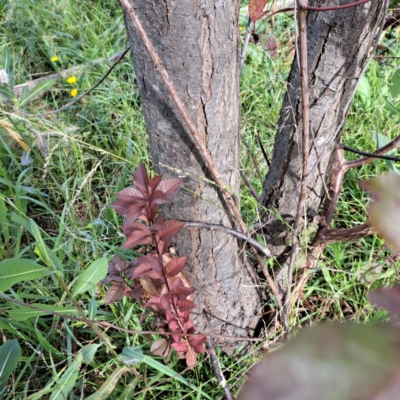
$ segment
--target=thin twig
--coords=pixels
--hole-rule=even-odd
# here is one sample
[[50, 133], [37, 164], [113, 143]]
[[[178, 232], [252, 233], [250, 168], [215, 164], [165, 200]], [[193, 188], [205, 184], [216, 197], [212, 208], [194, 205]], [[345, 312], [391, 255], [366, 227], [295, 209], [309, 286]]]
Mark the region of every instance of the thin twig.
[[226, 380], [225, 379], [221, 369], [219, 361], [212, 342], [210, 338], [208, 336], [207, 341], [207, 346], [208, 348], [215, 375], [219, 384], [223, 389], [225, 394], [226, 400], [233, 400], [229, 387]]
[[220, 230], [230, 234], [235, 237], [242, 240], [246, 241], [254, 247], [261, 252], [264, 257], [271, 258], [272, 256], [271, 252], [266, 248], [262, 246], [259, 242], [249, 236], [246, 235], [231, 228], [226, 227], [222, 225], [212, 224], [203, 222], [191, 221], [181, 221], [186, 223], [185, 227], [202, 228], [213, 230]]
[[259, 144], [261, 150], [264, 158], [268, 166], [269, 168], [270, 166], [270, 161], [267, 155], [264, 147], [262, 143], [261, 139], [257, 130], [255, 130], [255, 134]]
[[244, 173], [240, 168], [239, 170], [240, 174], [244, 182], [250, 191], [250, 192], [254, 198], [255, 198], [258, 203], [260, 203], [260, 197], [255, 190], [251, 183], [248, 179]]
[[304, 6], [305, 11], [306, 10], [315, 11], [333, 11], [346, 9], [356, 7], [356, 6], [364, 4], [370, 1], [371, 0], [359, 0], [357, 2], [345, 5], [339, 6], [326, 7], [322, 7], [308, 6], [309, 5]]
[[309, 146], [309, 126], [310, 122], [309, 115], [309, 102], [308, 79], [308, 68], [307, 61], [308, 57], [307, 48], [307, 25], [306, 20], [307, 16], [307, 12], [305, 8], [306, 4], [306, 0], [298, 0], [298, 14], [299, 26], [300, 52], [299, 56], [301, 73], [302, 115], [302, 180], [297, 210], [295, 220], [293, 225], [292, 244], [289, 262], [288, 273], [288, 287], [287, 291], [283, 317], [285, 322], [285, 328], [289, 328], [288, 318], [290, 311], [290, 298], [291, 288], [293, 281], [293, 272], [297, 250], [297, 237], [300, 224], [307, 195], [307, 178], [308, 168]]
[[125, 56], [130, 49], [130, 46], [122, 52], [116, 60], [110, 67], [104, 75], [89, 89], [85, 92], [76, 97], [70, 102], [66, 104], [59, 109], [43, 113], [37, 114], [33, 114], [22, 112], [23, 116], [36, 117], [41, 117], [58, 113], [68, 108], [72, 105], [79, 101], [80, 99], [89, 94], [101, 84], [108, 76], [116, 66]]
[[242, 74], [244, 63], [246, 56], [246, 54], [250, 38], [251, 32], [250, 25], [251, 27], [251, 19], [249, 18], [244, 42], [240, 57], [239, 66], [240, 75]]
[[400, 146], [400, 135], [394, 139], [386, 145], [376, 150], [375, 152], [371, 153], [362, 152], [351, 148], [347, 146], [342, 145], [343, 150], [348, 150], [358, 154], [366, 156], [360, 159], [351, 161], [347, 161], [346, 166], [347, 169], [358, 167], [363, 165], [377, 158], [381, 158], [394, 161], [400, 161], [400, 158], [396, 157], [389, 156], [385, 156], [384, 154]]
[[127, 333], [134, 334], [142, 334], [144, 335], [155, 334], [167, 336], [175, 335], [188, 336], [195, 336], [202, 335], [220, 339], [239, 341], [261, 342], [265, 339], [259, 338], [237, 337], [224, 335], [220, 335], [208, 333], [196, 333], [192, 334], [186, 333], [178, 333], [155, 331], [132, 330], [120, 327], [106, 321], [91, 320], [87, 318], [71, 316], [72, 315], [67, 315], [27, 304], [14, 299], [0, 292], [0, 298], [15, 304], [48, 314], [62, 318], [84, 323], [89, 325], [92, 324], [102, 326], [106, 328], [110, 328]]

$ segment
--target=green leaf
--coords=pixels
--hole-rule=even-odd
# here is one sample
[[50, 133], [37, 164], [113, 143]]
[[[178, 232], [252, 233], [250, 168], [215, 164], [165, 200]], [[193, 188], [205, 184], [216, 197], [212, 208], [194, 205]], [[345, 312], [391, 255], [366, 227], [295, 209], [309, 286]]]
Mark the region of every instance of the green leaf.
[[6, 84], [2, 84], [1, 86], [0, 84], [0, 99], [1, 97], [1, 96], [6, 98], [12, 101], [15, 99], [15, 96], [11, 88]]
[[0, 392], [4, 389], [7, 380], [17, 365], [21, 355], [21, 350], [17, 339], [13, 339], [11, 340], [7, 340], [0, 348]]
[[140, 376], [136, 376], [133, 381], [133, 382], [126, 386], [123, 392], [117, 399], [118, 400], [130, 400], [135, 398], [135, 389], [137, 385], [140, 380]]
[[178, 381], [192, 389], [197, 392], [200, 392], [203, 397], [211, 400], [211, 397], [206, 394], [199, 388], [194, 385], [188, 381], [182, 376], [175, 371], [171, 369], [163, 364], [157, 361], [151, 357], [144, 355], [140, 347], [138, 345], [133, 347], [125, 347], [122, 352], [121, 358], [126, 364], [131, 365], [143, 362], [159, 371], [160, 372]]
[[391, 76], [391, 81], [392, 85], [390, 87], [390, 92], [394, 100], [395, 99], [400, 96], [400, 69], [396, 69]]
[[45, 267], [40, 265], [35, 262], [25, 259], [13, 258], [11, 259], [7, 259], [1, 262], [0, 263], [0, 291], [4, 292], [13, 286], [14, 284], [43, 277], [50, 275], [55, 272]]
[[[72, 390], [78, 377], [79, 373], [79, 369], [81, 361], [75, 359], [69, 366], [58, 381], [56, 385], [54, 390], [51, 395], [50, 400], [67, 400], [69, 394]], [[81, 360], [81, 355], [79, 352], [80, 358]]]
[[40, 96], [41, 94], [49, 89], [54, 85], [55, 81], [54, 79], [49, 79], [38, 84], [30, 90], [28, 92], [26, 95], [21, 94], [21, 97], [19, 103], [19, 107], [21, 108], [25, 107], [28, 103], [32, 101], [36, 98]]
[[54, 354], [57, 355], [61, 354], [60, 351], [53, 347], [42, 334], [39, 330], [35, 324], [35, 332], [39, 342], [44, 348], [46, 350], [49, 352]]
[[8, 46], [9, 45], [5, 45], [2, 50], [2, 62], [4, 70], [9, 74], [12, 73], [13, 69], [13, 65], [12, 54]]
[[65, 307], [55, 306], [44, 304], [31, 304], [31, 306], [46, 310], [50, 311], [49, 312], [37, 310], [27, 307], [22, 306], [17, 309], [12, 310], [8, 312], [9, 316], [14, 320], [18, 321], [22, 321], [40, 316], [47, 315], [51, 314], [51, 311], [67, 315], [78, 316], [79, 313], [74, 306]]
[[83, 360], [86, 364], [90, 364], [93, 360], [97, 351], [97, 349], [102, 345], [100, 344], [91, 344], [87, 345], [82, 348], [82, 352]]
[[107, 379], [95, 393], [94, 393], [85, 399], [87, 400], [105, 400], [113, 391], [121, 376], [128, 371], [127, 367], [123, 366], [116, 369]]
[[105, 278], [108, 268], [108, 262], [107, 258], [102, 258], [95, 261], [84, 271], [80, 275], [75, 286], [73, 294], [74, 297], [79, 294], [83, 293], [95, 287], [101, 280]]
[[37, 247], [35, 248], [35, 252], [48, 267], [63, 272], [63, 267], [61, 262], [53, 251], [48, 248], [46, 244], [45, 244], [41, 235], [39, 226], [35, 222], [35, 221], [29, 218], [29, 228], [30, 226], [29, 232], [35, 237]]
[[365, 105], [365, 106], [369, 107], [371, 103], [371, 88], [369, 83], [368, 80], [365, 75], [363, 75], [360, 81], [356, 91], [357, 94], [360, 95], [361, 99]]

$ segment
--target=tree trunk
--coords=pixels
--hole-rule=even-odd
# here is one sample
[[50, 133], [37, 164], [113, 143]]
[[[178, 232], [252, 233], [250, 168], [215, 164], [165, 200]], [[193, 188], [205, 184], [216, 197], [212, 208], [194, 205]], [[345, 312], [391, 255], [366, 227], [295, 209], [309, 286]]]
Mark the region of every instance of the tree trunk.
[[[222, 177], [239, 200], [239, 122], [238, 21], [239, 1], [131, 0], [149, 36], [198, 130], [203, 137]], [[383, 13], [381, 0], [371, 0], [371, 2], [351, 9], [319, 13], [311, 11], [308, 16], [308, 40], [311, 117], [311, 133], [310, 170], [308, 180], [309, 193], [305, 212], [318, 212], [323, 194], [323, 181], [328, 179], [333, 150], [340, 138], [340, 126], [346, 104], [352, 94], [357, 77], [367, 56]], [[168, 177], [178, 175], [184, 178], [184, 188], [172, 205], [164, 208], [167, 218], [201, 221], [233, 227], [233, 220], [224, 210], [217, 188], [207, 180], [207, 170], [150, 57], [132, 22], [127, 16], [126, 22], [145, 119], [150, 139], [150, 148], [154, 169]], [[189, 255], [189, 277], [197, 289], [195, 301], [198, 305], [196, 321], [198, 331], [240, 336], [251, 334], [257, 322], [261, 298], [242, 263], [241, 248], [235, 240], [225, 233], [203, 230], [186, 230], [179, 236], [176, 244], [180, 255]], [[301, 113], [299, 68], [296, 57], [293, 64], [279, 121], [272, 163], [263, 187], [262, 203], [271, 211], [266, 229], [271, 249], [278, 256], [285, 256], [289, 247], [287, 242], [288, 228], [275, 217], [278, 212], [290, 225], [296, 213], [302, 166], [301, 153]], [[354, 0], [311, 0], [312, 5], [348, 4]], [[229, 352], [234, 348], [227, 342], [223, 348]], [[321, 157], [320, 168], [314, 167]]]
[[[325, 192], [324, 183], [328, 184], [331, 167], [332, 155], [341, 138], [341, 128], [347, 103], [352, 99], [355, 84], [370, 50], [378, 28], [384, 16], [383, 1], [373, 0], [371, 2], [349, 9], [325, 12], [309, 11], [307, 19], [309, 88], [310, 96], [310, 138], [309, 175], [307, 179], [308, 193], [304, 216], [311, 216], [318, 213]], [[293, 63], [279, 120], [272, 161], [263, 186], [261, 202], [271, 213], [265, 217], [267, 239], [271, 250], [280, 260], [281, 266], [285, 261], [290, 248], [291, 232], [290, 227], [296, 215], [302, 171], [302, 139], [300, 75], [297, 55]], [[312, 0], [309, 5], [328, 6], [351, 4], [355, 0]], [[277, 280], [283, 292], [285, 289], [286, 276], [284, 268], [278, 273]], [[278, 213], [285, 222], [275, 217]]]
[[[135, 0], [130, 3], [135, 7], [143, 25], [199, 132], [204, 138], [218, 170], [239, 201], [239, 113], [238, 32], [238, 19], [239, 1], [174, 1], [170, 0], [156, 1]], [[143, 111], [150, 140], [150, 149], [154, 170], [168, 177], [183, 176], [183, 188], [173, 204], [163, 209], [168, 219], [192, 220], [232, 226], [232, 221], [225, 211], [216, 187], [207, 180], [206, 168], [151, 59], [133, 24], [127, 16], [126, 23], [133, 55], [134, 66], [142, 102]], [[243, 265], [240, 247], [235, 239], [226, 233], [199, 229], [187, 229], [180, 234], [176, 243], [180, 255], [189, 255], [188, 264], [190, 280], [197, 289], [195, 300], [198, 307], [194, 312], [197, 331], [237, 336], [250, 336], [257, 323], [260, 303], [259, 296]], [[228, 341], [223, 347], [228, 352], [234, 347]]]

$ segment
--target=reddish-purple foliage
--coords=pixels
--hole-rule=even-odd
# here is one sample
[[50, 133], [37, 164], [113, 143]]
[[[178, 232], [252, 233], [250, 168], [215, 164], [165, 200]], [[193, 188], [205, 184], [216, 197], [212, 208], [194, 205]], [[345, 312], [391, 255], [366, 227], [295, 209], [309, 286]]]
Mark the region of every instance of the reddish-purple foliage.
[[137, 300], [142, 299], [147, 299], [145, 306], [163, 314], [168, 328], [172, 334], [172, 342], [164, 340], [160, 341], [152, 350], [153, 354], [168, 354], [171, 347], [176, 350], [180, 358], [185, 358], [188, 366], [193, 368], [196, 362], [197, 354], [204, 352], [204, 344], [206, 339], [205, 335], [188, 336], [195, 332], [193, 323], [190, 319], [189, 311], [197, 306], [192, 302], [192, 295], [195, 290], [182, 271], [188, 257], [171, 258], [168, 251], [172, 239], [181, 231], [185, 223], [173, 220], [165, 221], [163, 216], [158, 213], [159, 205], [167, 203], [175, 197], [180, 189], [182, 179], [170, 179], [162, 180], [161, 174], [149, 180], [145, 167], [140, 164], [134, 174], [133, 183], [133, 188], [126, 188], [116, 194], [117, 198], [111, 205], [118, 213], [126, 218], [125, 224], [121, 228], [127, 239], [122, 248], [131, 248], [141, 245], [146, 245], [146, 254], [129, 262], [116, 255], [109, 264], [108, 274], [103, 283], [114, 283], [106, 295], [106, 304], [110, 304], [120, 299], [123, 295]]

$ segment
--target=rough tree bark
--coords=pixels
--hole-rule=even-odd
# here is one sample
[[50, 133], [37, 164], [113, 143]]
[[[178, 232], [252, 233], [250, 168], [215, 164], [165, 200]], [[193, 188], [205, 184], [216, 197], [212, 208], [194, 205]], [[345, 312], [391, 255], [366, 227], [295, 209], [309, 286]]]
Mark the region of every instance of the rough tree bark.
[[[205, 139], [218, 170], [239, 202], [239, 120], [240, 116], [238, 58], [238, 21], [239, 1], [176, 1], [166, 0], [161, 2], [140, 0], [130, 2], [135, 8], [150, 38], [199, 131]], [[172, 205], [163, 209], [168, 218], [199, 221], [233, 226], [233, 222], [224, 210], [217, 188], [207, 180], [207, 171], [164, 85], [130, 19], [125, 18], [133, 55], [134, 66], [143, 106], [144, 115], [150, 140], [150, 149], [154, 170], [168, 176], [182, 175], [184, 188]], [[180, 235], [176, 244], [180, 255], [188, 255], [189, 278], [197, 289], [196, 295], [197, 331], [240, 336], [251, 334], [256, 325], [260, 302], [258, 294], [242, 263], [241, 250], [236, 240], [226, 233], [206, 230], [187, 230]], [[228, 342], [224, 349], [230, 351]]]
[[[307, 17], [309, 88], [310, 94], [310, 136], [309, 175], [307, 179], [308, 195], [304, 214], [306, 218], [317, 214], [325, 194], [324, 181], [327, 186], [331, 169], [332, 155], [341, 138], [341, 128], [347, 103], [352, 99], [354, 88], [383, 17], [384, 8], [381, 0], [374, 0], [370, 2], [354, 8], [335, 11], [323, 12], [311, 11]], [[280, 258], [280, 265], [284, 264], [290, 245], [291, 232], [290, 227], [296, 215], [302, 171], [302, 147], [301, 98], [299, 64], [296, 56], [293, 63], [287, 86], [287, 90], [280, 115], [271, 166], [264, 181], [261, 202], [271, 213], [265, 217], [267, 240], [274, 255]], [[325, 7], [329, 6], [350, 4], [355, 0], [311, 0], [309, 5]], [[284, 292], [286, 283], [285, 268], [277, 274], [278, 287]], [[276, 218], [276, 213], [280, 213], [281, 219]]]
[[[204, 137], [218, 169], [226, 182], [239, 199], [239, 125], [238, 22], [239, 0], [193, 0], [131, 0], [150, 38], [199, 131]], [[353, 9], [320, 13], [309, 12], [308, 23], [312, 149], [310, 163], [308, 210], [318, 211], [323, 193], [323, 185], [319, 170], [313, 166], [322, 154], [320, 170], [326, 180], [329, 173], [332, 153], [340, 135], [333, 135], [342, 118], [343, 109], [350, 96], [362, 64], [366, 58], [382, 16], [381, 0], [371, 2]], [[150, 148], [154, 169], [168, 176], [183, 176], [185, 188], [169, 208], [164, 209], [168, 218], [202, 221], [234, 227], [234, 221], [225, 212], [217, 188], [207, 180], [207, 171], [147, 51], [130, 19], [126, 16], [126, 24], [133, 54], [134, 67], [143, 104], [143, 110], [150, 139]], [[177, 247], [180, 255], [189, 254], [190, 281], [198, 288], [196, 299], [198, 306], [197, 331], [236, 335], [252, 334], [259, 315], [260, 297], [243, 264], [240, 247], [236, 240], [225, 233], [186, 229], [179, 237]], [[301, 182], [301, 114], [298, 64], [295, 58], [279, 122], [272, 164], [265, 181], [262, 202], [271, 211], [278, 211], [290, 223], [295, 214], [298, 196], [295, 190]], [[288, 246], [285, 241], [287, 233], [286, 225], [279, 224], [271, 213], [267, 230], [272, 248], [277, 255], [285, 255]], [[352, 0], [313, 1], [309, 4], [319, 6], [349, 4]], [[233, 348], [226, 343], [225, 350], [229, 351]]]

